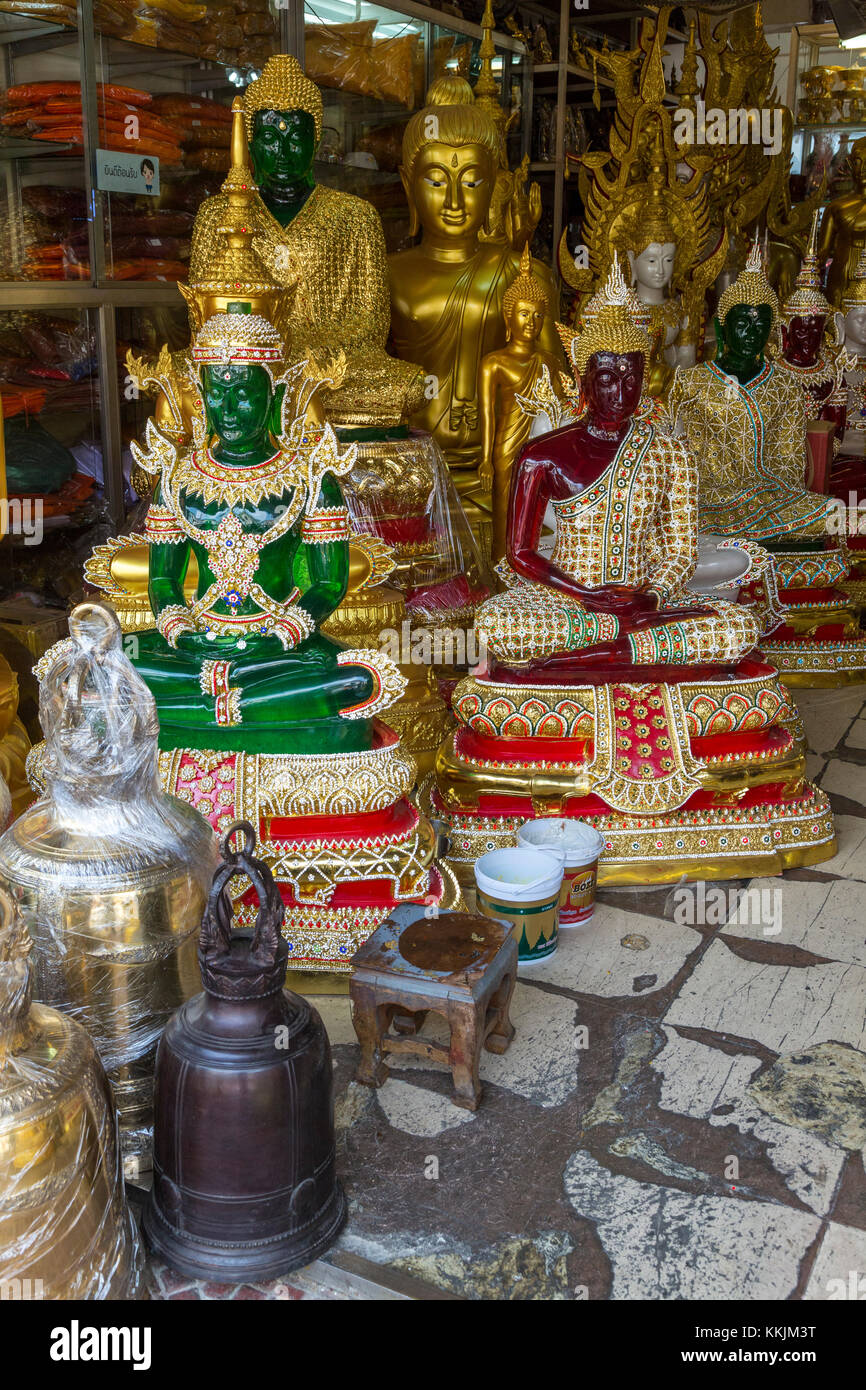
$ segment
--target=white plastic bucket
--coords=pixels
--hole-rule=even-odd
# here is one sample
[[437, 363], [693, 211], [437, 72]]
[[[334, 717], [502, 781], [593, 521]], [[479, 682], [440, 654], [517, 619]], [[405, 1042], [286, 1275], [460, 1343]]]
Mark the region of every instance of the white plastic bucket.
[[598, 861], [605, 848], [604, 836], [592, 826], [579, 820], [556, 817], [543, 817], [525, 822], [518, 831], [518, 846], [558, 852], [564, 855], [565, 866], [559, 917], [560, 925], [564, 927], [577, 926], [589, 920], [594, 911]]
[[487, 916], [511, 921], [519, 948], [519, 960], [526, 963], [541, 959], [551, 954], [557, 945], [560, 901], [566, 856], [560, 851], [518, 846], [490, 851], [475, 862], [476, 910]]

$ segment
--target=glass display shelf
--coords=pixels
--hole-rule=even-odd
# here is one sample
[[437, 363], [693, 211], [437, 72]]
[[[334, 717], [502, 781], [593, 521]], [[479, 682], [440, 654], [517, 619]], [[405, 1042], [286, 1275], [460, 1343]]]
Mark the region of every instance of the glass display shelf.
[[9, 526], [0, 548], [0, 601], [34, 592], [46, 603], [63, 607], [79, 561], [76, 542], [102, 518], [105, 490], [102, 412], [97, 313], [88, 309], [17, 310], [0, 311], [0, 405], [3, 417]]
[[[265, 0], [241, 0], [237, 6], [184, 6], [172, 0], [170, 16], [162, 7], [131, 7], [128, 24], [122, 27], [116, 6], [96, 5], [89, 55], [94, 76], [93, 91], [83, 91], [81, 77], [87, 66], [76, 30], [0, 12], [0, 39], [4, 55], [4, 134], [0, 147], [5, 183], [7, 220], [21, 230], [0, 279], [101, 284], [112, 281], [169, 284], [186, 279], [192, 218], [203, 199], [218, 191], [228, 167], [231, 99], [281, 45], [278, 11]], [[97, 149], [118, 153], [117, 167], [138, 185], [134, 194], [89, 187], [88, 174]]]

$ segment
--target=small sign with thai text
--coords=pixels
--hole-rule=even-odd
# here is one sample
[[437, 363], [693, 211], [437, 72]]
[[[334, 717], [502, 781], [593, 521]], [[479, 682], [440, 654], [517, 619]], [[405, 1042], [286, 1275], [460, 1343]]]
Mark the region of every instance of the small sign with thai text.
[[113, 192], [125, 192], [138, 195], [158, 196], [160, 191], [159, 178], [159, 159], [155, 156], [99, 149], [96, 152], [97, 170], [97, 187], [101, 190]]

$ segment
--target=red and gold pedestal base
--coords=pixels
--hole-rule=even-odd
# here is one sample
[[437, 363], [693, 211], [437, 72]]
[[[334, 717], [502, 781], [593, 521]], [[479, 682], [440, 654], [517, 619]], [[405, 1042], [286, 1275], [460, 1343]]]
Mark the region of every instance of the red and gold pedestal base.
[[773, 551], [780, 609], [785, 623], [761, 642], [761, 651], [792, 686], [809, 688], [839, 686], [866, 681], [866, 636], [860, 631], [859, 604], [848, 590], [849, 562], [841, 547], [816, 551]]
[[461, 728], [440, 750], [430, 810], [444, 819], [449, 835], [448, 862], [464, 887], [472, 886], [474, 861], [488, 850], [514, 844], [520, 823], [540, 816], [565, 816], [587, 821], [605, 835], [606, 848], [599, 865], [600, 884], [647, 884], [771, 874], [829, 859], [837, 851], [832, 816], [826, 795], [806, 780], [799, 719], [773, 667], [748, 657], [730, 668], [668, 668], [661, 680], [659, 668], [632, 671], [619, 683], [562, 687], [512, 684], [469, 677], [455, 691], [454, 708]]
[[[415, 779], [415, 766], [392, 729], [376, 721], [374, 747], [364, 752], [299, 755], [284, 755], [180, 749], [160, 753], [160, 773], [165, 789], [196, 807], [220, 834], [236, 819], [247, 819], [258, 829], [259, 853], [273, 872], [286, 906], [284, 933], [290, 945], [290, 963], [295, 970], [349, 972], [352, 954], [399, 903], [413, 902], [447, 910], [460, 906], [460, 892], [453, 874], [435, 862], [436, 836], [430, 824], [407, 799]], [[236, 902], [236, 926], [252, 925], [259, 902], [247, 889]]]

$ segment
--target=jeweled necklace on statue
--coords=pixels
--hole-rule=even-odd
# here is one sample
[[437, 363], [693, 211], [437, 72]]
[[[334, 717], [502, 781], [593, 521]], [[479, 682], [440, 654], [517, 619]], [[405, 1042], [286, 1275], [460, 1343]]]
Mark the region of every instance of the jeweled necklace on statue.
[[822, 354], [815, 363], [806, 366], [793, 363], [786, 359], [782, 359], [782, 364], [786, 370], [795, 376], [808, 379], [814, 377], [820, 377], [819, 385], [824, 381], [833, 379], [834, 374], [833, 369], [828, 359]]
[[[218, 460], [208, 445], [191, 450], [179, 459], [173, 473], [182, 490], [203, 498], [205, 504], [220, 503], [232, 508], [247, 502], [256, 504], [270, 497], [280, 497], [290, 487], [295, 485], [293, 475], [298, 453], [288, 455], [280, 448], [271, 457], [256, 464], [229, 465]], [[315, 444], [317, 436], [311, 431], [309, 436], [303, 436], [303, 444]]]

